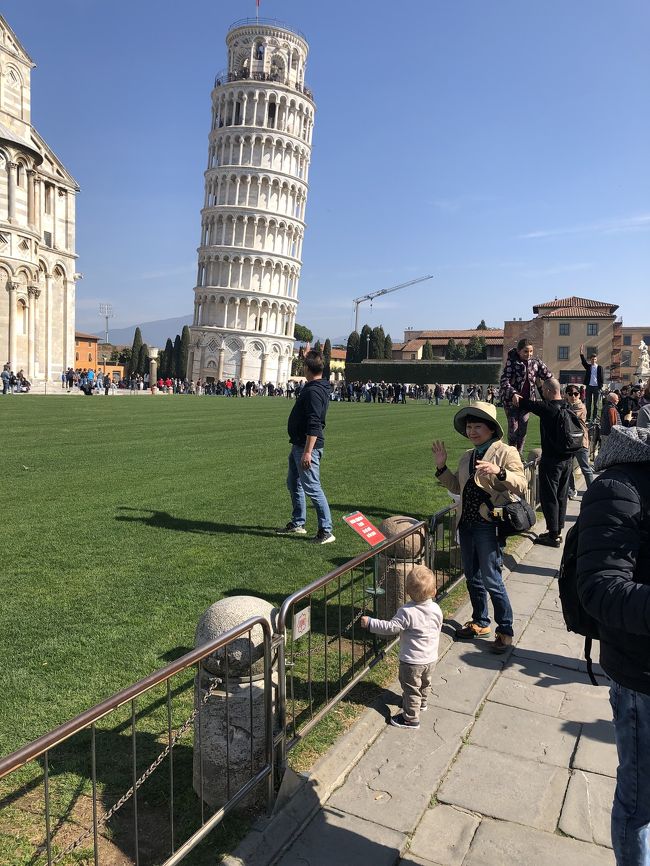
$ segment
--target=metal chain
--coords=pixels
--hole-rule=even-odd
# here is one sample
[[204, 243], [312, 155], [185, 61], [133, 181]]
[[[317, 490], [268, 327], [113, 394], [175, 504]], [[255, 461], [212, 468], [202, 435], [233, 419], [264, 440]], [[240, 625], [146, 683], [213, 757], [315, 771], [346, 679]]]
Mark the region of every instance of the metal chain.
[[[133, 795], [156, 770], [193, 723], [198, 713], [198, 706], [192, 712], [188, 718], [172, 737], [170, 741], [165, 748], [137, 780], [115, 803], [97, 823], [97, 829], [107, 824], [114, 814], [131, 799]], [[94, 828], [85, 832], [76, 840], [68, 846], [52, 860], [52, 866], [58, 863], [75, 850], [94, 834]], [[222, 684], [223, 680], [219, 678], [214, 678], [209, 681], [209, 686], [200, 704], [205, 705], [207, 701], [214, 693], [217, 687]], [[40, 846], [39, 853], [43, 850], [44, 846]]]

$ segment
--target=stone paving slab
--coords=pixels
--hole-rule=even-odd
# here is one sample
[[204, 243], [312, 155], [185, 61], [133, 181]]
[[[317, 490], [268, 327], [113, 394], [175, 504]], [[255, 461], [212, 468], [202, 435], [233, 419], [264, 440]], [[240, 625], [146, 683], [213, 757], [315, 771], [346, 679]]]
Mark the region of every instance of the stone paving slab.
[[406, 857], [400, 860], [399, 866], [443, 866], [443, 864], [436, 863], [433, 861], [423, 858], [416, 857], [415, 855], [407, 854]]
[[517, 642], [515, 651], [516, 655], [531, 655], [536, 658], [548, 658], [551, 663], [577, 670], [579, 669], [579, 662], [583, 655], [584, 638], [580, 635], [542, 624], [533, 619]]
[[573, 761], [574, 768], [615, 778], [618, 762], [615, 741], [613, 720], [610, 720], [584, 724], [582, 728], [582, 732]]
[[461, 866], [480, 822], [480, 818], [472, 814], [446, 805], [440, 804], [426, 811], [411, 841], [409, 855], [427, 859], [443, 866]]
[[343, 785], [328, 799], [330, 805], [398, 831], [412, 832], [429, 804], [432, 794], [461, 744], [462, 736], [474, 720], [472, 716], [456, 713], [442, 708], [430, 707], [427, 713], [422, 714], [420, 730], [410, 731], [388, 726], [372, 748], [351, 771]]
[[612, 722], [612, 712], [609, 700], [609, 689], [601, 687], [592, 687], [591, 692], [579, 691], [567, 692], [562, 703], [559, 717], [583, 723], [594, 723], [599, 721]]
[[613, 852], [609, 850], [555, 834], [502, 821], [494, 821], [485, 819], [479, 826], [468, 855], [464, 862], [464, 866], [503, 866], [507, 864], [514, 866], [558, 866], [558, 864], [575, 864], [575, 866], [615, 866]]
[[[463, 748], [437, 793], [437, 798], [441, 802], [505, 821], [512, 821], [543, 830], [554, 831], [559, 818], [569, 778], [568, 770], [553, 765], [494, 751], [470, 744]], [[510, 858], [509, 862], [529, 865], [525, 858], [520, 860]]]
[[559, 829], [570, 836], [588, 842], [593, 842], [598, 845], [611, 847], [610, 819], [615, 787], [615, 779], [605, 776], [590, 773], [578, 770], [572, 775], [560, 818]]
[[514, 580], [507, 582], [507, 589], [511, 604], [514, 614], [526, 616], [532, 616], [546, 593], [546, 587]]
[[391, 829], [368, 822], [346, 813], [332, 808], [328, 805], [320, 810], [278, 863], [278, 866], [329, 866], [333, 863], [344, 864], [373, 864], [373, 866], [394, 866], [407, 842], [406, 836]]
[[581, 729], [578, 723], [556, 718], [539, 713], [488, 702], [470, 733], [470, 742], [475, 745], [512, 755], [527, 758], [562, 767], [568, 767], [576, 745]]
[[[468, 714], [473, 715], [484, 699], [487, 693], [503, 668], [503, 658], [489, 652], [483, 652], [471, 642], [456, 642], [435, 669], [429, 700], [430, 705]], [[481, 644], [485, 645], [486, 641], [480, 640]]]
[[500, 677], [487, 697], [489, 701], [502, 704], [506, 706], [519, 708], [557, 717], [560, 713], [564, 698], [562, 693], [555, 689], [554, 690], [508, 678]]

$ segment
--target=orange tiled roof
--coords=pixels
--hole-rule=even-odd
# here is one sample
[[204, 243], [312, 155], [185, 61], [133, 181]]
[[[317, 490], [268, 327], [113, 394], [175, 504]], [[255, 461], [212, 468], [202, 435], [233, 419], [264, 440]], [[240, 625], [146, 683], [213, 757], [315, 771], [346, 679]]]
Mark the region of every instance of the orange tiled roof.
[[330, 357], [334, 360], [346, 360], [346, 349], [342, 349], [332, 348]]
[[544, 318], [609, 318], [613, 315], [608, 308], [591, 308], [574, 306], [550, 310], [539, 315]]
[[469, 339], [474, 336], [483, 337], [487, 340], [489, 338], [503, 338], [504, 329], [490, 328], [488, 329], [443, 330], [417, 330], [419, 336], [414, 339], [443, 339], [447, 341], [451, 338], [456, 340], [463, 339]]
[[[593, 316], [595, 310], [608, 311], [600, 313], [603, 315], [611, 315], [618, 309], [618, 305], [574, 296], [562, 299], [556, 299], [532, 306], [535, 314], [549, 315], [546, 310], [588, 310], [586, 316]], [[581, 314], [572, 313], [572, 315], [583, 315]]]
[[82, 332], [75, 332], [75, 339], [78, 339], [99, 341], [99, 337], [97, 335], [89, 334]]

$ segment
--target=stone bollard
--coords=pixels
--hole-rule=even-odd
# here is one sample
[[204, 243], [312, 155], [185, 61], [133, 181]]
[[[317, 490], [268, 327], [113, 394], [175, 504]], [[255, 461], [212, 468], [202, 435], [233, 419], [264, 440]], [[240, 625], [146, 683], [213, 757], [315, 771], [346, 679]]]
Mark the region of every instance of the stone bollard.
[[[378, 585], [384, 587], [385, 595], [382, 600], [378, 599], [378, 614], [389, 620], [407, 600], [405, 587], [406, 577], [413, 565], [424, 562], [425, 548], [424, 530], [422, 530], [396, 543], [385, 553], [378, 554]], [[399, 515], [387, 518], [380, 524], [380, 531], [389, 539], [420, 522], [413, 518]]]
[[[247, 633], [205, 659], [202, 664], [200, 677], [195, 678], [195, 708], [202, 702], [194, 723], [193, 787], [197, 795], [213, 808], [221, 807], [265, 764], [265, 744], [264, 655], [262, 627], [252, 628], [250, 641]], [[222, 599], [209, 607], [200, 620], [196, 630], [195, 645], [200, 647], [253, 616], [264, 616], [272, 623], [275, 609], [270, 603], [253, 596], [235, 596]], [[266, 786], [261, 782], [249, 796], [240, 803], [238, 807], [261, 807], [265, 804]], [[205, 701], [211, 680], [217, 676], [222, 682]], [[228, 679], [226, 683], [226, 652]]]

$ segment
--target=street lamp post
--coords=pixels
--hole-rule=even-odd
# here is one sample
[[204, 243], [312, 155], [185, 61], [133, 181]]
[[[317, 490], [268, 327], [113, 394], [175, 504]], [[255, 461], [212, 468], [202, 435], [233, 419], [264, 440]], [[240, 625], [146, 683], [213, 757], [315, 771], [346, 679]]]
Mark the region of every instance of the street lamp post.
[[369, 359], [369, 351], [370, 339], [370, 335], [367, 335], [366, 339], [367, 343], [367, 348], [366, 359]]

